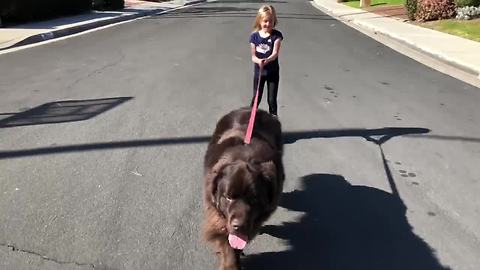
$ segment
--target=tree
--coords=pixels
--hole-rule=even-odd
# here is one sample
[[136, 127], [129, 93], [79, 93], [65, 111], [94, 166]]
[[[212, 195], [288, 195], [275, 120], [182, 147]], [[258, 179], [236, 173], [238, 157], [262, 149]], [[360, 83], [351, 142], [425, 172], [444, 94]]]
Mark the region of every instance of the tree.
[[360, 0], [360, 6], [361, 8], [370, 7], [371, 5], [371, 0]]

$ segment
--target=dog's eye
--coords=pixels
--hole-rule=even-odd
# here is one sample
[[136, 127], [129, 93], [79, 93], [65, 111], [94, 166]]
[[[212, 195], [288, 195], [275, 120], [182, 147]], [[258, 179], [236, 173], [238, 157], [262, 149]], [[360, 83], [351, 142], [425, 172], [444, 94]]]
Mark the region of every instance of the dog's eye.
[[232, 202], [233, 200], [231, 197], [227, 196], [223, 196], [228, 202]]

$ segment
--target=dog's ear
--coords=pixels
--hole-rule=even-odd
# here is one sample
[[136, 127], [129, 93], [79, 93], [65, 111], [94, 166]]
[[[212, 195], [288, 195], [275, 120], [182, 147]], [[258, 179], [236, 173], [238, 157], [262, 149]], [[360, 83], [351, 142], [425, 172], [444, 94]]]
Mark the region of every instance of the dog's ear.
[[228, 162], [227, 158], [222, 157], [212, 168], [208, 176], [210, 179], [209, 187], [206, 195], [213, 205], [218, 208], [219, 207], [220, 199], [220, 195], [222, 195], [217, 192], [218, 191], [218, 187], [219, 181], [223, 176], [223, 170], [225, 166], [226, 166]]
[[219, 172], [218, 172], [212, 180], [212, 187], [210, 195], [210, 199], [212, 203], [218, 209], [219, 207], [221, 194], [218, 192], [218, 186], [219, 180], [222, 176], [223, 178], [223, 172], [221, 171]]
[[276, 179], [277, 174], [277, 170], [276, 166], [272, 160], [264, 162], [263, 161], [260, 165], [261, 171], [262, 176], [268, 180], [272, 181]]
[[268, 198], [269, 204], [273, 207], [276, 203], [276, 197], [278, 185], [277, 180], [277, 169], [275, 163], [272, 161], [265, 161], [267, 162], [262, 162], [260, 165], [262, 178], [268, 183], [267, 189], [268, 191]]

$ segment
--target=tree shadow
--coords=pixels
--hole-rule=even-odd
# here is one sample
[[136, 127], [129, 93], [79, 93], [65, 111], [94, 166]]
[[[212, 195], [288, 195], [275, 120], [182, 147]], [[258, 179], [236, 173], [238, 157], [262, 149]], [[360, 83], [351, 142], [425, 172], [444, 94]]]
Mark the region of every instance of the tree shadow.
[[297, 222], [288, 222], [281, 225], [266, 225], [261, 232], [288, 241], [289, 250], [279, 252], [269, 252], [247, 255], [244, 260], [245, 269], [309, 269], [336, 270], [418, 270], [445, 270], [450, 269], [440, 264], [433, 251], [426, 242], [414, 233], [406, 217], [406, 207], [400, 197], [372, 187], [350, 185], [341, 175], [322, 174], [315, 174], [302, 177], [302, 189], [283, 194], [280, 206], [290, 210], [304, 212], [304, 216]]
[[194, 16], [207, 16], [217, 14], [226, 13], [230, 15], [235, 14], [243, 14], [251, 16], [250, 14], [254, 14], [257, 10], [254, 8], [239, 7], [231, 6], [218, 6], [210, 5], [206, 6], [202, 5], [200, 6], [194, 6], [179, 10], [175, 10], [165, 14], [157, 14], [152, 16], [152, 18], [159, 17], [174, 17], [183, 16], [187, 17]]
[[377, 2], [379, 3], [374, 3], [369, 6], [379, 6], [386, 5], [389, 3], [383, 2]]
[[[109, 98], [85, 100], [71, 100], [50, 102], [20, 113], [12, 113], [13, 115], [4, 119], [0, 120], [0, 128], [8, 128], [20, 126], [35, 125], [60, 123], [86, 120], [92, 118], [117, 106], [133, 98], [131, 97], [117, 97], [113, 98]], [[3, 115], [7, 115], [7, 113], [2, 113]]]
[[[170, 12], [166, 14], [160, 14], [154, 15], [145, 19], [150, 19], [195, 18], [215, 17], [236, 18], [254, 18], [258, 10], [257, 8], [252, 8], [229, 6], [216, 6], [215, 3], [222, 3], [224, 2], [212, 2], [207, 5], [203, 5], [190, 7], [180, 10]], [[277, 15], [281, 20], [291, 19], [298, 20], [335, 20], [335, 19], [323, 13], [319, 14], [286, 13], [278, 12]], [[227, 1], [223, 3], [230, 3], [235, 4], [235, 1]]]

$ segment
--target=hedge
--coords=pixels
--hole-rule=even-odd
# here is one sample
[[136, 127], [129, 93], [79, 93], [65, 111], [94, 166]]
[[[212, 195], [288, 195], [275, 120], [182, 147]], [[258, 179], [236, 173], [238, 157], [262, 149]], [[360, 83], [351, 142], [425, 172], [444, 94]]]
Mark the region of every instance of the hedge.
[[0, 16], [3, 21], [21, 22], [28, 21], [52, 18], [64, 15], [72, 15], [90, 10], [92, 6], [92, 0], [67, 0], [69, 1], [61, 0], [0, 0]]
[[124, 0], [0, 0], [0, 20], [4, 22], [26, 22], [38, 20], [49, 19], [62, 16], [76, 14], [88, 11], [92, 9], [101, 10], [116, 10], [124, 8]]

